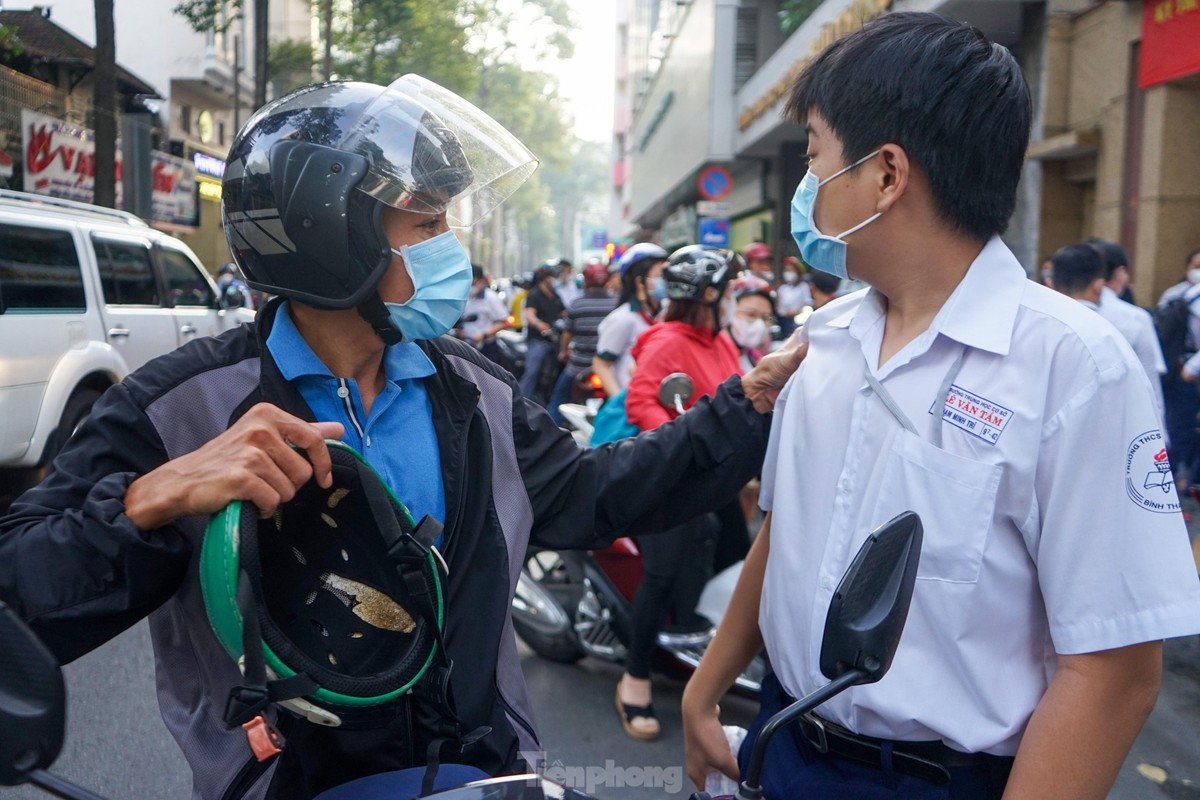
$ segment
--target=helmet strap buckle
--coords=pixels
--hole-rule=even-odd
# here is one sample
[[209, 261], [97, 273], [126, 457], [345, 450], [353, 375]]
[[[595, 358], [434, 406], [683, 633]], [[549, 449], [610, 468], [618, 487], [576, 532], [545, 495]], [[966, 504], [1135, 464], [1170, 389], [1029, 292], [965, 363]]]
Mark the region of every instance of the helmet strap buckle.
[[259, 713], [241, 726], [246, 733], [249, 746], [258, 761], [263, 762], [279, 754], [285, 745], [285, 741], [281, 734], [268, 722], [263, 714]]

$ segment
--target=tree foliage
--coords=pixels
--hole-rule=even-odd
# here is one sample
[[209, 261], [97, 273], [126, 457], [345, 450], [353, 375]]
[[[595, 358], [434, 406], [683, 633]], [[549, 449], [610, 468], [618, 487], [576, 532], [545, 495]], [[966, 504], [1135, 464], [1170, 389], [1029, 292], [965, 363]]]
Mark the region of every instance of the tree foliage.
[[334, 37], [334, 44], [341, 57], [335, 57], [335, 73], [340, 78], [360, 80], [386, 85], [403, 74], [415, 72], [464, 96], [471, 96], [483, 64], [481, 58], [467, 48], [468, 30], [457, 11], [459, 0], [358, 0]]
[[220, 33], [226, 32], [231, 25], [239, 18], [242, 8], [242, 0], [181, 0], [172, 8], [173, 12], [185, 18], [193, 29], [198, 32], [214, 31]]
[[310, 42], [295, 40], [278, 40], [270, 45], [268, 55], [268, 73], [271, 77], [274, 93], [277, 97], [313, 82], [314, 52]]

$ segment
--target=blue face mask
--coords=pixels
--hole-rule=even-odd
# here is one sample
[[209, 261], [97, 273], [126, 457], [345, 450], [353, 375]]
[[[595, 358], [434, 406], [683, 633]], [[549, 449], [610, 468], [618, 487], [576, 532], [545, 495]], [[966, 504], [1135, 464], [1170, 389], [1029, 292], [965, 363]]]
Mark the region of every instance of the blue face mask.
[[414, 285], [414, 295], [405, 304], [386, 303], [392, 322], [404, 336], [403, 341], [428, 340], [446, 334], [463, 314], [472, 283], [472, 271], [469, 256], [453, 232], [448, 231], [421, 243], [394, 248], [392, 252], [401, 257]]
[[647, 288], [648, 295], [653, 299], [660, 302], [666, 299], [666, 293], [665, 280], [661, 275], [651, 280]]
[[806, 174], [797, 188], [791, 205], [791, 232], [805, 262], [815, 268], [845, 279], [849, 278], [846, 263], [847, 245], [844, 238], [876, 220], [882, 213], [877, 213], [855, 226], [836, 236], [823, 235], [815, 225], [814, 212], [817, 195], [820, 187], [878, 154], [877, 150], [823, 180], [819, 180], [810, 170]]

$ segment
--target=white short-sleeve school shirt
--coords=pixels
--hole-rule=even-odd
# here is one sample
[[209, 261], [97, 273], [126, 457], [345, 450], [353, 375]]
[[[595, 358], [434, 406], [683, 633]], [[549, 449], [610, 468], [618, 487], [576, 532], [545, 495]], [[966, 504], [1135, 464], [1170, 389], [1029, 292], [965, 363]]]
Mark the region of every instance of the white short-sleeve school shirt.
[[[815, 312], [805, 327], [812, 347], [776, 407], [763, 475], [762, 506], [772, 512], [771, 544], [760, 609], [760, 623], [768, 652], [783, 687], [797, 698], [828, 682], [817, 666], [825, 616], [841, 575], [870, 531], [905, 509], [917, 511], [924, 525], [924, 542], [911, 611], [891, 671], [878, 683], [851, 689], [825, 704], [818, 713], [860, 734], [902, 740], [941, 740], [961, 751], [1014, 755], [1025, 726], [1053, 676], [1057, 654], [1084, 653], [1200, 632], [1200, 591], [1149, 382], [1130, 347], [1110, 324], [1080, 304], [1030, 281], [999, 238], [989, 241], [927, 330], [878, 368], [885, 313], [884, 298], [872, 289], [841, 298]], [[965, 358], [947, 393], [940, 448], [931, 443], [940, 387], [960, 351]], [[869, 368], [917, 431], [907, 432], [867, 383], [863, 370]]]

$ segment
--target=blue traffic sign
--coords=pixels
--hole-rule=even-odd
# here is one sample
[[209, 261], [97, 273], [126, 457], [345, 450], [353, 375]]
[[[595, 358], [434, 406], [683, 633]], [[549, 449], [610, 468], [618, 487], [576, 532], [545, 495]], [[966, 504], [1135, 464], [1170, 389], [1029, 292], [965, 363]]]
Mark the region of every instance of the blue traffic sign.
[[700, 244], [717, 247], [727, 247], [729, 243], [729, 220], [724, 218], [701, 218], [698, 222], [698, 240]]

